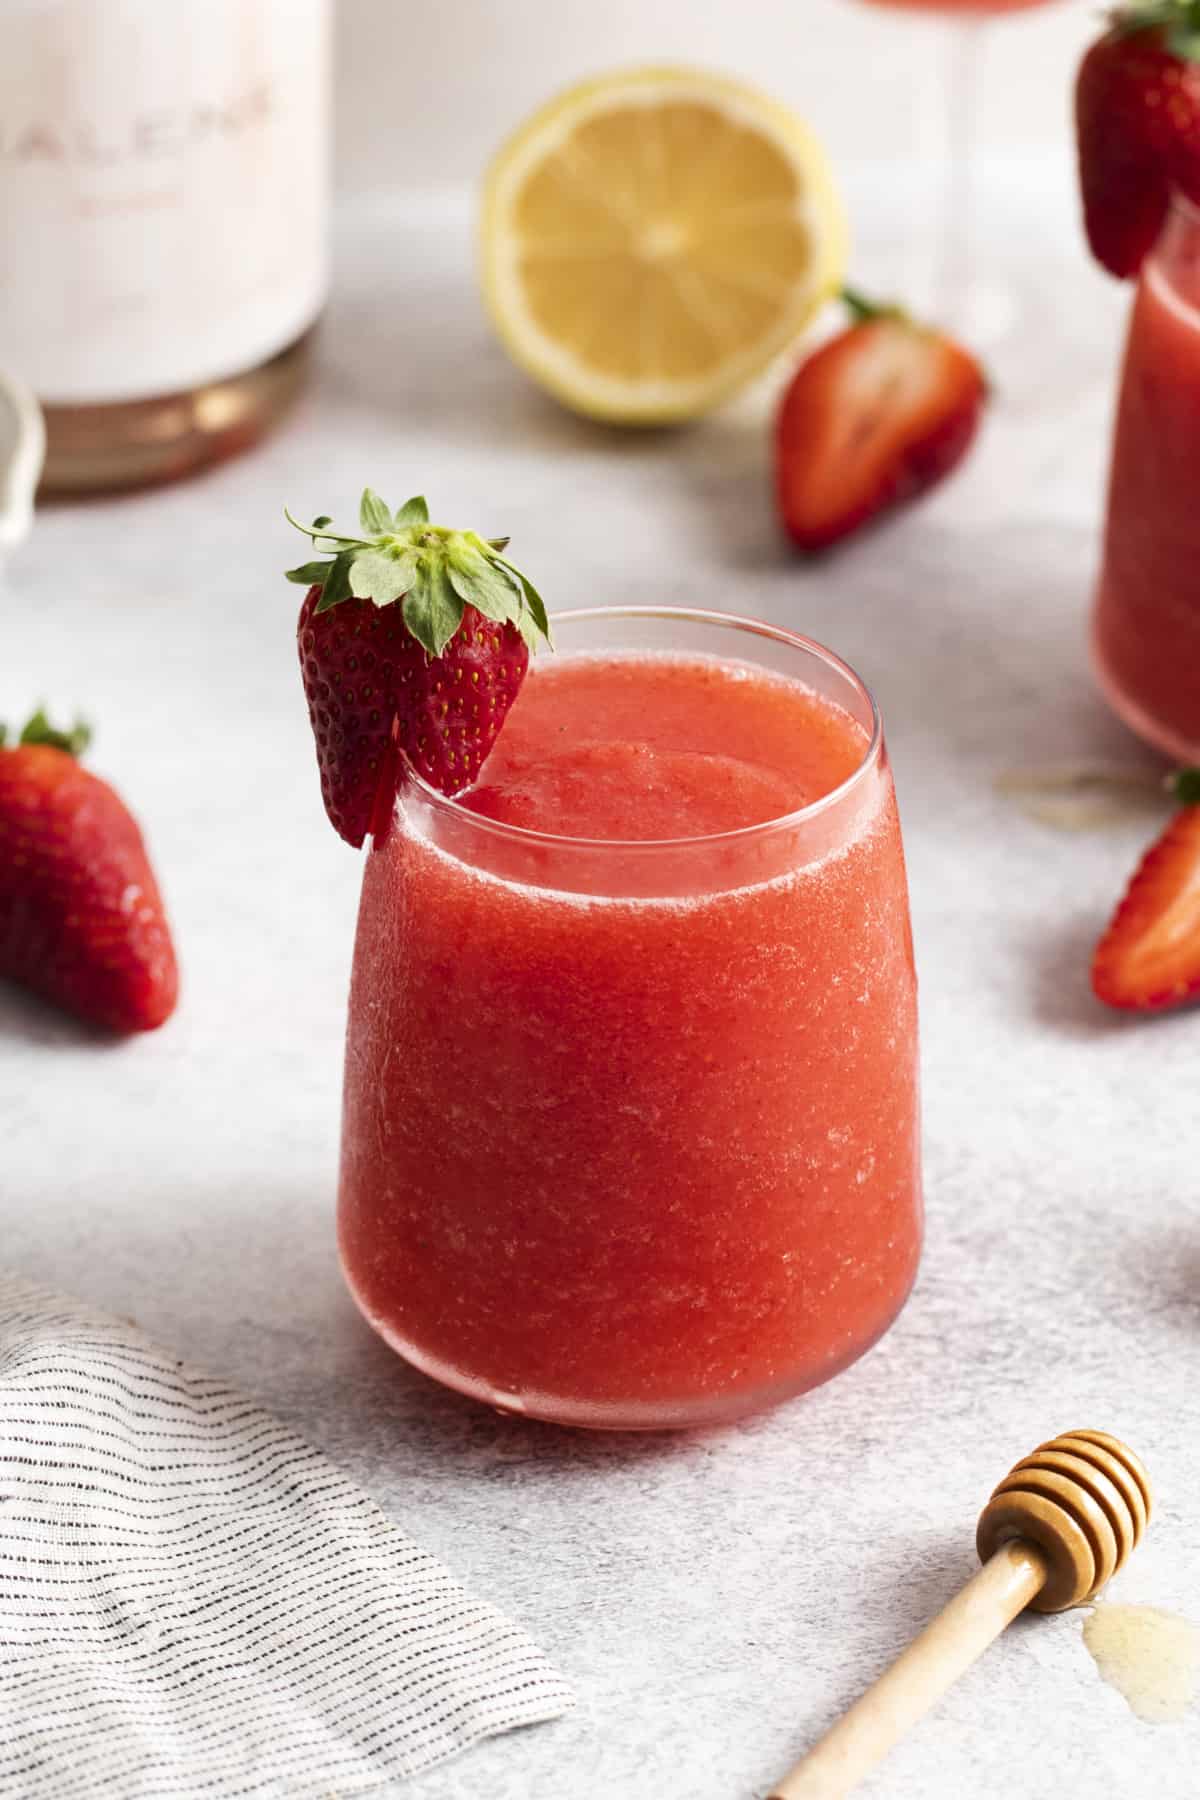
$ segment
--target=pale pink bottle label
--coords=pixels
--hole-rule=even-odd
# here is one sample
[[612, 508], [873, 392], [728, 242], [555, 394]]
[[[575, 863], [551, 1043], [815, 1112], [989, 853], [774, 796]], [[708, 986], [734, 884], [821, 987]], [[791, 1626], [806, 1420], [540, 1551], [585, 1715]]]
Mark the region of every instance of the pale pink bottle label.
[[327, 276], [329, 0], [0, 0], [0, 365], [17, 373], [48, 402], [65, 405], [125, 401], [198, 386], [251, 369], [299, 337], [321, 307]]

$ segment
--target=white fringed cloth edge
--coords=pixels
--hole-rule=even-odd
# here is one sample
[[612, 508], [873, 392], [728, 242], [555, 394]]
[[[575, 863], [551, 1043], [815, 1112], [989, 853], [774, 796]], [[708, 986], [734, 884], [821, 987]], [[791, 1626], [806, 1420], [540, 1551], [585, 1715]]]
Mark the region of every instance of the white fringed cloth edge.
[[571, 1705], [570, 1692], [525, 1633], [469, 1594], [324, 1457], [249, 1399], [181, 1362], [122, 1321], [0, 1272], [0, 1794], [7, 1800], [285, 1800], [365, 1794], [407, 1778], [491, 1735], [555, 1717]]

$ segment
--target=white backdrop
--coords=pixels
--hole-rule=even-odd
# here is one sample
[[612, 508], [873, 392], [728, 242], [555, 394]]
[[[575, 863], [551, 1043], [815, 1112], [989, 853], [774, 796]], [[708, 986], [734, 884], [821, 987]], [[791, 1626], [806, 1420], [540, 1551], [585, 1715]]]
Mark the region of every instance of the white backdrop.
[[[352, 190], [473, 180], [496, 143], [524, 114], [564, 83], [622, 63], [660, 59], [694, 62], [742, 74], [767, 86], [811, 119], [841, 164], [933, 147], [938, 136], [937, 81], [946, 57], [946, 34], [938, 21], [883, 11], [852, 0], [546, 0], [338, 0], [340, 169], [343, 184]], [[991, 151], [1067, 153], [1070, 82], [1081, 46], [1097, 31], [1098, 0], [1054, 0], [1043, 9], [994, 22], [987, 31], [978, 132]]]

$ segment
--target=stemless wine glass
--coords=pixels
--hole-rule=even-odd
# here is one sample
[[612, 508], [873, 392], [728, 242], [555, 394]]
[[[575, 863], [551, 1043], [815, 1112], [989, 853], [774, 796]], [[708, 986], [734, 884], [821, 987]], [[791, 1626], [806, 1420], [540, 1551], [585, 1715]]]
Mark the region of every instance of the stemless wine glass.
[[892, 779], [874, 701], [851, 669], [817, 644], [775, 627], [713, 613], [631, 606], [561, 615], [555, 622], [559, 656], [716, 659], [746, 682], [769, 675], [805, 685], [852, 747], [841, 784], [788, 816], [707, 837], [624, 842], [554, 836], [485, 818], [413, 779], [402, 791], [392, 832], [367, 858], [350, 1004], [339, 1225], [343, 1270], [366, 1318], [403, 1357], [440, 1381], [501, 1409], [580, 1426], [645, 1429], [717, 1422], [782, 1400], [827, 1379], [865, 1352], [895, 1318], [915, 1276], [921, 1236], [916, 997], [905, 873]]
[[980, 285], [973, 267], [971, 223], [975, 201], [975, 125], [980, 99], [980, 77], [984, 36], [989, 19], [1050, 4], [1053, 0], [861, 0], [866, 4], [895, 11], [926, 14], [938, 21], [945, 37], [946, 53], [942, 81], [944, 183], [939, 222], [939, 264], [935, 278], [934, 305], [942, 321], [977, 341], [996, 335], [1007, 324], [1013, 308], [1008, 297]]
[[1173, 202], [1161, 237], [1142, 271], [1129, 331], [1111, 465], [1103, 564], [1094, 613], [1093, 652], [1100, 684], [1117, 714], [1155, 748], [1183, 764], [1200, 761], [1200, 598], [1195, 575], [1200, 562], [1200, 514], [1196, 506], [1195, 472], [1200, 461], [1200, 210], [1178, 195]]

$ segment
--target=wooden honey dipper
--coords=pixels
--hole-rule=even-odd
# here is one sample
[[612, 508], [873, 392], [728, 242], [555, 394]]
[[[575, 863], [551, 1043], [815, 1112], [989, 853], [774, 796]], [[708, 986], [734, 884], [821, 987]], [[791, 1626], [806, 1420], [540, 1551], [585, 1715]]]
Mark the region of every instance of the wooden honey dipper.
[[1130, 1449], [1108, 1433], [1075, 1430], [1047, 1442], [1017, 1465], [994, 1491], [979, 1520], [976, 1545], [983, 1567], [891, 1666], [772, 1791], [770, 1800], [836, 1800], [849, 1793], [1024, 1608], [1053, 1613], [1091, 1600], [1125, 1562], [1147, 1528], [1152, 1508], [1152, 1490], [1144, 1466]]

